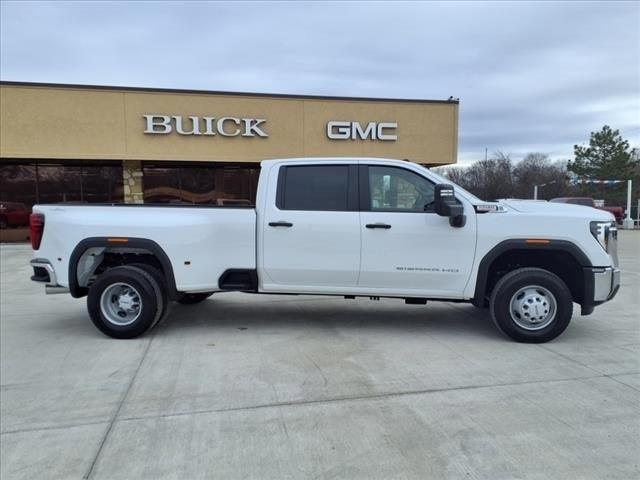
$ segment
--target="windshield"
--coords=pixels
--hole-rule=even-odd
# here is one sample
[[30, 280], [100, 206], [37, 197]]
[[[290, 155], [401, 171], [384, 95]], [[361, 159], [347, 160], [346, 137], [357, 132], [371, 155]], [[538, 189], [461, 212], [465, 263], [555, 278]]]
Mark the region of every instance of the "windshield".
[[455, 184], [450, 180], [421, 165], [418, 165], [422, 168], [428, 171], [431, 176], [435, 177], [442, 183], [451, 184], [455, 186], [456, 192], [462, 192], [467, 199], [473, 203], [487, 203], [480, 199], [475, 195], [456, 184]]

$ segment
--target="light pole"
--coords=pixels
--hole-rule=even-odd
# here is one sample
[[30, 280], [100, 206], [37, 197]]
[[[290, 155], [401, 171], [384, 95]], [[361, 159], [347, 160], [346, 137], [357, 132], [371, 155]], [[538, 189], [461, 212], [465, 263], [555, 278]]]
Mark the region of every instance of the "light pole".
[[631, 208], [632, 186], [632, 180], [627, 180], [627, 202], [626, 215], [623, 221], [623, 229], [634, 229], [634, 222], [631, 216]]
[[558, 181], [554, 180], [553, 181], [538, 185], [534, 185], [534, 200], [537, 200], [538, 198], [538, 188], [553, 184], [557, 182]]

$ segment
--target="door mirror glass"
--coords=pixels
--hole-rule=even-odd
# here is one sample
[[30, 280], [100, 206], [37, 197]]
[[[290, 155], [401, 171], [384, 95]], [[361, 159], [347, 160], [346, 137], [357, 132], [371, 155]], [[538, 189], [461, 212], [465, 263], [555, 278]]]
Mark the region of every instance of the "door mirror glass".
[[456, 206], [456, 202], [454, 192], [454, 188], [452, 185], [442, 184], [437, 184], [435, 188], [434, 206], [435, 212], [439, 215], [448, 217], [452, 216], [452, 207]]
[[446, 184], [439, 184], [435, 186], [434, 209], [438, 215], [450, 218], [450, 225], [458, 227], [464, 226], [465, 221], [464, 212], [464, 208], [462, 204], [456, 200], [453, 186]]

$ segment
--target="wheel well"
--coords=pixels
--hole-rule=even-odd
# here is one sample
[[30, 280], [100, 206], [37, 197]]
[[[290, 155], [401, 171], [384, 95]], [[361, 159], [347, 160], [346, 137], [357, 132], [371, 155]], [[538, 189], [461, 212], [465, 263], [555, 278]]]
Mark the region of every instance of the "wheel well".
[[110, 268], [136, 263], [149, 265], [160, 271], [165, 278], [169, 296], [173, 299], [178, 296], [175, 284], [173, 270], [169, 259], [160, 246], [151, 240], [141, 239], [128, 239], [127, 246], [110, 245], [108, 239], [98, 237], [84, 240], [75, 248], [71, 256], [69, 266], [69, 282], [70, 292], [75, 298], [87, 295], [89, 287], [95, 278]]
[[133, 264], [145, 264], [153, 267], [160, 271], [166, 279], [166, 273], [162, 264], [152, 252], [145, 249], [132, 249], [93, 247], [83, 252], [77, 264], [76, 271], [76, 277], [79, 288], [88, 288], [97, 277], [111, 268]]
[[514, 249], [503, 252], [490, 263], [487, 272], [484, 292], [477, 292], [482, 294], [480, 299], [476, 298], [476, 302], [480, 301], [485, 307], [498, 280], [507, 273], [520, 268], [529, 267], [537, 267], [551, 272], [560, 277], [570, 290], [574, 302], [582, 304], [584, 297], [583, 267], [572, 254], [566, 251], [559, 250]]
[[138, 249], [135, 251], [120, 251], [117, 249], [111, 249], [107, 248], [103, 253], [104, 257], [95, 271], [96, 274], [99, 274], [110, 268], [136, 263], [149, 265], [157, 269], [165, 275], [163, 267], [161, 263], [152, 252], [142, 249]]

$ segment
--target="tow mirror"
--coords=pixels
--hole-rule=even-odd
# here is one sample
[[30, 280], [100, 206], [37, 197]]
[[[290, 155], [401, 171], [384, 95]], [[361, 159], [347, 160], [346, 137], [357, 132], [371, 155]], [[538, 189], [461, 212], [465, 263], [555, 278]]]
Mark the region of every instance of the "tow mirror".
[[464, 214], [464, 206], [456, 200], [454, 193], [454, 188], [452, 185], [444, 184], [437, 184], [435, 188], [434, 205], [435, 213], [440, 216], [449, 217], [450, 226], [459, 227], [465, 226], [466, 218]]

